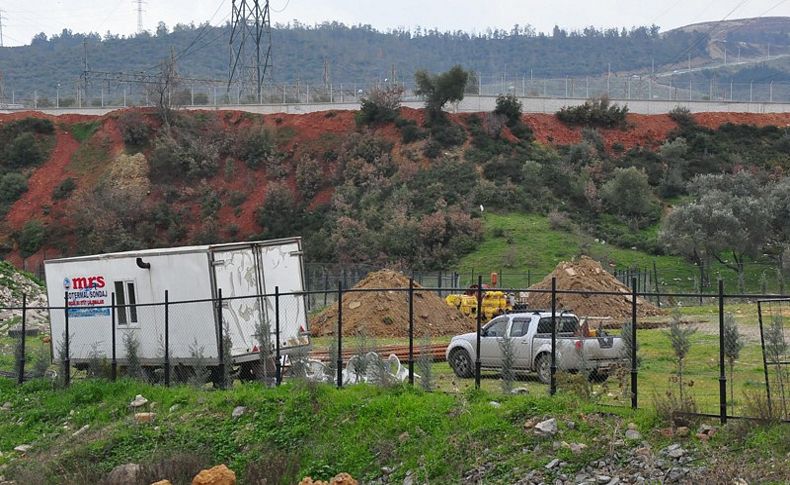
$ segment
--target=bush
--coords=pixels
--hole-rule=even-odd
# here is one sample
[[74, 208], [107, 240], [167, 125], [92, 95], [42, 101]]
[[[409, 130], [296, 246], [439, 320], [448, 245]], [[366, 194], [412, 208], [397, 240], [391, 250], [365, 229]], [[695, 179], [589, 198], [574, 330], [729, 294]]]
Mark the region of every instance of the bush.
[[303, 157], [297, 162], [296, 169], [296, 179], [297, 187], [301, 194], [304, 200], [311, 200], [318, 192], [324, 179], [323, 172], [321, 165], [317, 160], [311, 157]]
[[268, 129], [261, 127], [254, 127], [247, 130], [240, 135], [237, 141], [238, 149], [236, 155], [252, 169], [256, 169], [269, 163], [277, 157], [276, 144], [273, 133]]
[[604, 96], [599, 98], [594, 98], [581, 105], [571, 107], [567, 106], [560, 109], [556, 114], [557, 118], [564, 123], [589, 126], [598, 126], [608, 128], [614, 128], [618, 127], [623, 128], [626, 126], [626, 116], [628, 112], [628, 106], [621, 107], [616, 104], [610, 104], [608, 97]]
[[464, 97], [465, 90], [469, 77], [469, 73], [463, 69], [460, 65], [456, 65], [446, 72], [438, 75], [431, 75], [426, 71], [422, 70], [415, 72], [415, 80], [417, 87], [414, 94], [424, 97], [428, 118], [432, 121], [443, 118], [442, 111], [445, 104], [449, 102], [456, 102], [461, 101]]
[[494, 113], [505, 117], [507, 121], [506, 122], [509, 127], [513, 127], [521, 122], [522, 108], [522, 104], [514, 94], [499, 95], [496, 100], [496, 106]]
[[670, 118], [678, 124], [681, 129], [686, 129], [691, 127], [695, 125], [696, 123], [691, 112], [687, 107], [683, 106], [677, 106], [668, 113]]
[[164, 181], [185, 178], [211, 177], [218, 168], [219, 151], [210, 141], [197, 138], [188, 138], [180, 142], [168, 135], [160, 137], [156, 142], [150, 157], [150, 163], [152, 179], [159, 179]]
[[76, 182], [74, 178], [68, 177], [61, 182], [53, 191], [52, 198], [56, 200], [60, 200], [68, 198], [76, 188]]
[[13, 203], [28, 189], [26, 177], [20, 173], [16, 172], [10, 172], [0, 177], [0, 205]]
[[151, 130], [144, 117], [141, 113], [134, 111], [126, 111], [119, 116], [117, 122], [118, 126], [125, 144], [130, 147], [142, 147], [148, 143], [150, 136]]
[[361, 99], [361, 106], [355, 117], [356, 121], [358, 125], [366, 125], [391, 122], [397, 118], [401, 103], [402, 95], [404, 91], [403, 87], [399, 85], [388, 85], [382, 88], [373, 88], [368, 95]]
[[466, 132], [462, 127], [448, 120], [443, 120], [445, 121], [432, 123], [430, 129], [431, 139], [436, 142], [442, 147], [448, 148], [460, 145], [465, 142], [467, 137]]
[[403, 143], [406, 144], [412, 143], [423, 139], [427, 137], [427, 132], [419, 127], [415, 121], [402, 118], [398, 118], [395, 123], [400, 131]]
[[257, 223], [264, 228], [266, 237], [274, 238], [292, 236], [293, 227], [295, 227], [294, 220], [296, 216], [296, 207], [294, 198], [290, 189], [284, 184], [276, 182], [270, 182], [266, 189], [264, 203], [256, 212]]
[[35, 136], [29, 132], [25, 132], [15, 137], [5, 150], [4, 158], [9, 166], [14, 167], [24, 167], [33, 165], [37, 165], [44, 160], [44, 154], [37, 144]]
[[633, 167], [616, 169], [612, 178], [601, 187], [601, 197], [608, 211], [618, 216], [625, 222], [631, 224], [633, 229], [638, 229], [646, 221], [651, 221], [659, 216], [660, 208], [648, 182], [648, 177], [645, 172]]
[[46, 227], [39, 221], [35, 220], [31, 220], [24, 225], [20, 232], [16, 234], [16, 240], [23, 258], [26, 258], [34, 254], [40, 250], [44, 243], [46, 238]]

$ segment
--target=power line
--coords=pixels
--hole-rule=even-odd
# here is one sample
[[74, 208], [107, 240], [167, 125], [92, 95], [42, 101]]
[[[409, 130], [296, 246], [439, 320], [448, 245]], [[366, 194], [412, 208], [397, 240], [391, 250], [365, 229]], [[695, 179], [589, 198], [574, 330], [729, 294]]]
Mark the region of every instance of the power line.
[[[255, 89], [254, 98], [262, 103], [262, 85], [270, 64], [272, 43], [271, 39], [270, 0], [263, 0], [263, 8], [260, 0], [232, 0], [232, 14], [231, 29], [229, 45], [230, 55], [228, 75], [228, 92], [235, 81], [239, 83], [239, 96], [243, 91], [248, 95], [251, 88]], [[262, 55], [261, 48], [262, 39], [265, 51]]]

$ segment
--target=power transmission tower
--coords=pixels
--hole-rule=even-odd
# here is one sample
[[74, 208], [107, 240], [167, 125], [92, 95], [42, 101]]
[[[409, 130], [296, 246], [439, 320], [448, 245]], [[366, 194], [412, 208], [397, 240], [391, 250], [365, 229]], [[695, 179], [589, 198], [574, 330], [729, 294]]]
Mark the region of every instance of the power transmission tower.
[[137, 6], [136, 11], [137, 9], [137, 34], [144, 32], [143, 19], [143, 4], [146, 3], [144, 0], [134, 0]]
[[232, 87], [236, 82], [239, 86], [238, 96], [254, 94], [254, 98], [260, 103], [262, 99], [262, 84], [270, 67], [271, 55], [271, 29], [269, 0], [232, 0], [232, 26], [229, 46], [230, 58], [228, 80], [228, 96]]
[[4, 11], [0, 8], [0, 47], [4, 47], [3, 34], [3, 22], [4, 20], [3, 15]]

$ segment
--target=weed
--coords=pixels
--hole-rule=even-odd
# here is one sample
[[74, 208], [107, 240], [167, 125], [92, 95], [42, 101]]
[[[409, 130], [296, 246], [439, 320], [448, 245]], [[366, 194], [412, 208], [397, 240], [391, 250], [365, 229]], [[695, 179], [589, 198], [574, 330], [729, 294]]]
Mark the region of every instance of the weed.
[[432, 369], [433, 367], [433, 356], [431, 350], [431, 345], [430, 336], [427, 332], [422, 339], [418, 351], [417, 368], [417, 372], [420, 377], [420, 385], [423, 390], [427, 392], [430, 392], [435, 388]]
[[133, 331], [127, 330], [122, 334], [122, 344], [124, 348], [126, 359], [126, 375], [132, 378], [139, 379], [143, 377], [143, 371], [139, 356], [140, 343]]
[[504, 393], [510, 393], [513, 388], [513, 383], [515, 379], [514, 367], [515, 361], [515, 349], [513, 339], [508, 335], [504, 335], [498, 342], [502, 356], [501, 381], [502, 389]]

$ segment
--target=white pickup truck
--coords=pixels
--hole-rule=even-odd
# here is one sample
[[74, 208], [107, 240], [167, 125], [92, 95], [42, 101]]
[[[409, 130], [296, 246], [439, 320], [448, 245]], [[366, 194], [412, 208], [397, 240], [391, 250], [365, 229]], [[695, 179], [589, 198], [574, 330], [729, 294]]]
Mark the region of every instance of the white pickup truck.
[[[502, 341], [507, 336], [511, 337], [514, 370], [536, 372], [540, 380], [547, 384], [550, 380], [552, 319], [551, 312], [536, 311], [505, 314], [494, 318], [481, 329], [480, 359], [482, 369], [501, 369], [503, 361]], [[608, 378], [609, 371], [626, 357], [623, 339], [619, 337], [602, 335], [594, 337], [583, 337], [577, 315], [566, 313], [556, 313], [556, 365], [558, 370], [573, 372], [583, 370], [590, 372], [591, 379], [602, 381]], [[453, 337], [446, 351], [447, 360], [457, 376], [464, 378], [474, 375], [474, 364], [476, 357], [476, 332]]]

